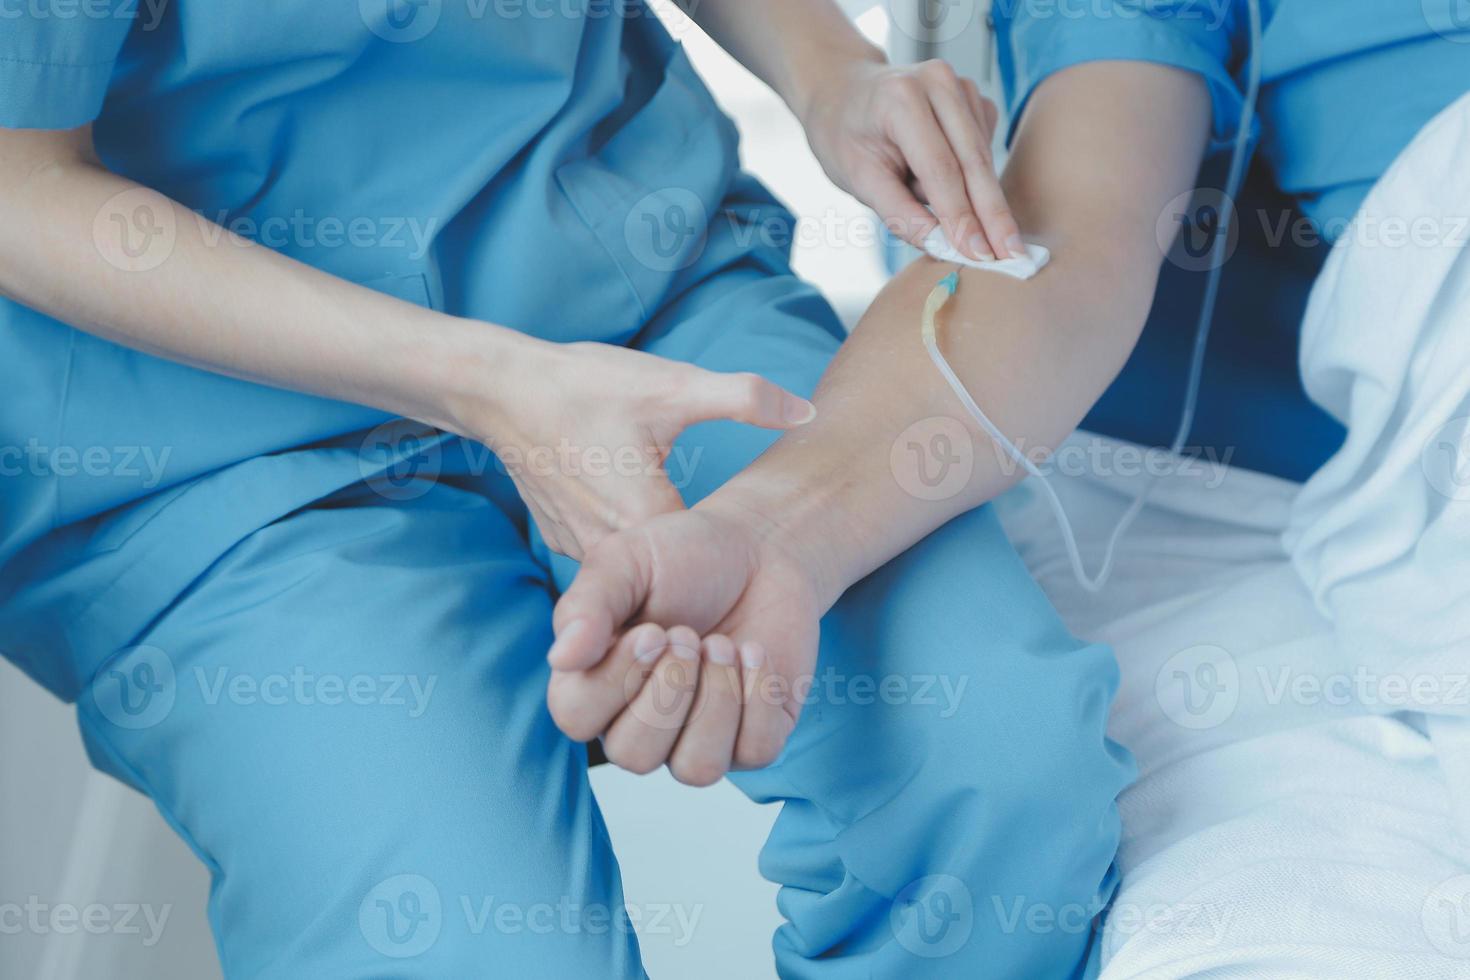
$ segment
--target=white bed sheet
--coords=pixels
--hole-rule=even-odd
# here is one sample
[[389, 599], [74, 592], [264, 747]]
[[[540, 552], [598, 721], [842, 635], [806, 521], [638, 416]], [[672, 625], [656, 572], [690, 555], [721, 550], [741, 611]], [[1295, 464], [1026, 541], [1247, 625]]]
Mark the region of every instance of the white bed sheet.
[[[1470, 851], [1461, 839], [1437, 757], [1399, 679], [1359, 675], [1335, 661], [1333, 635], [1280, 543], [1298, 486], [1268, 476], [1196, 460], [1167, 461], [1147, 506], [1121, 546], [1114, 578], [1099, 595], [1088, 594], [1073, 580], [1053, 518], [1039, 495], [1024, 485], [997, 503], [1003, 522], [1024, 559], [1076, 634], [1112, 645], [1122, 671], [1111, 731], [1137, 757], [1140, 778], [1119, 800], [1125, 829], [1119, 859], [1123, 883], [1106, 921], [1103, 978], [1470, 978]], [[1087, 555], [1094, 557], [1142, 478], [1144, 456], [1137, 447], [1079, 432], [1057, 460], [1088, 461], [1056, 481]]]

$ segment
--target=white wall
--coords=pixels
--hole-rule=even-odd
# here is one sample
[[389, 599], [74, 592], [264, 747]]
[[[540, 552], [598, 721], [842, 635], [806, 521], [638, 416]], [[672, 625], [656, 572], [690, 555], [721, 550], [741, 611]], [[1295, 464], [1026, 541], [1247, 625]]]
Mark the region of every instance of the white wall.
[[[219, 975], [203, 909], [209, 884], [202, 867], [145, 798], [88, 768], [71, 707], [58, 702], [4, 660], [0, 660], [0, 877], [0, 977], [63, 980], [86, 977], [113, 980], [209, 980]], [[88, 906], [106, 906], [106, 931], [92, 935], [66, 917], [83, 914]], [[94, 929], [103, 927], [103, 919], [92, 919]]]

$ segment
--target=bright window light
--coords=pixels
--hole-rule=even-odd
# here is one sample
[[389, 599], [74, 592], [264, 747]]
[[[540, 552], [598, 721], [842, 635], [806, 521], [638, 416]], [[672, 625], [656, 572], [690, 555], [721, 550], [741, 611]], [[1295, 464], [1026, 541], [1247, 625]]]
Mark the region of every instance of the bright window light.
[[886, 49], [888, 43], [890, 23], [886, 10], [880, 5], [875, 5], [855, 18], [856, 25], [871, 42], [880, 47]]

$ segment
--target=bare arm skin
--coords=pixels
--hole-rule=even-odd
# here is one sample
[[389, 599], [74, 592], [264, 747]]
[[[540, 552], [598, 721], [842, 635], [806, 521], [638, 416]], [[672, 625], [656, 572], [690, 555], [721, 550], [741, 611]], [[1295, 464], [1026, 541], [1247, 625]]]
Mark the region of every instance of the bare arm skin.
[[[887, 286], [832, 364], [816, 395], [819, 419], [800, 432], [788, 433], [755, 463], [690, 512], [660, 517], [594, 548], [556, 610], [549, 704], [559, 726], [574, 738], [602, 737], [609, 759], [637, 772], [665, 764], [685, 782], [705, 785], [732, 767], [762, 766], [773, 759], [794, 726], [799, 703], [749, 692], [796, 691], [815, 666], [818, 621], [845, 589], [955, 516], [994, 498], [1018, 478], [937, 373], [920, 341], [920, 309], [935, 283], [954, 267], [924, 260], [909, 267]], [[941, 343], [954, 369], [1002, 431], [1028, 450], [1056, 445], [1072, 431], [1123, 366], [1146, 321], [1162, 260], [1154, 229], [1164, 205], [1193, 184], [1206, 144], [1211, 104], [1203, 82], [1189, 73], [1143, 63], [1098, 62], [1067, 69], [1042, 84], [1028, 108], [1003, 182], [1025, 234], [1053, 249], [1053, 263], [1027, 283], [968, 269], [942, 318]], [[969, 427], [975, 465], [969, 484], [949, 499], [929, 502], [907, 492], [893, 471], [889, 450], [910, 425], [939, 415]], [[660, 644], [701, 649], [697, 712], [674, 701], [674, 716], [650, 725], [629, 674], [668, 688], [677, 665], [667, 655], [653, 667], [633, 653]]]
[[[129, 260], [119, 251], [105, 253], [94, 244], [94, 221], [108, 222], [105, 207], [118, 194], [141, 187], [107, 171], [94, 155], [90, 127], [69, 131], [0, 130], [0, 210], [7, 218], [0, 230], [0, 293], [91, 333], [154, 354], [243, 379], [369, 404], [397, 414], [451, 427], [451, 421], [432, 393], [464, 385], [453, 375], [462, 368], [447, 356], [470, 332], [469, 325], [359, 287], [215, 229], [219, 239], [209, 245], [204, 220], [161, 195], [147, 192], [146, 203], [164, 222], [177, 228], [177, 241], [167, 259], [155, 269], [118, 267]], [[488, 350], [509, 360], [527, 346], [512, 330], [476, 324]]]

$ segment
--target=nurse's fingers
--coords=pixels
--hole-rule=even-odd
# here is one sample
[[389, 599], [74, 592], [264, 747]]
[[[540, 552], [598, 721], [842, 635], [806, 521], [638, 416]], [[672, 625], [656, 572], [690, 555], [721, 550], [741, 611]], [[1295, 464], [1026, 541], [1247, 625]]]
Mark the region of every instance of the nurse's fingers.
[[999, 112], [994, 102], [982, 95], [976, 83], [972, 79], [966, 78], [961, 82], [966, 97], [975, 115], [983, 124], [984, 130], [989, 133], [992, 140], [999, 121]]
[[963, 79], [963, 92], [974, 116], [982, 121], [988, 170], [991, 180], [983, 186], [980, 199], [975, 202], [991, 242], [999, 240], [1006, 243], [1011, 255], [1024, 255], [1026, 250], [1018, 224], [1006, 200], [994, 167], [994, 159], [991, 147], [999, 120], [999, 113], [995, 104], [981, 94], [975, 82], [970, 79]]
[[554, 642], [548, 653], [548, 661], [555, 671], [584, 670], [598, 663], [607, 652], [617, 630], [632, 619], [647, 595], [649, 578], [641, 550], [635, 548], [633, 536], [620, 534], [606, 538], [588, 552], [576, 577], [557, 603], [553, 615]]
[[667, 762], [685, 724], [696, 697], [701, 670], [699, 637], [693, 631], [683, 627], [677, 627], [669, 632], [669, 646], [638, 693], [611, 725], [603, 738], [604, 752], [609, 761], [623, 769], [639, 774], [648, 774]]
[[574, 559], [580, 556], [571, 553], [569, 546], [564, 539], [562, 526], [537, 504], [533, 498], [523, 494], [522, 499], [549, 550], [557, 554], [568, 555]]
[[981, 224], [970, 203], [963, 170], [926, 94], [895, 122], [895, 140], [910, 168], [919, 181], [951, 243], [973, 259], [993, 258], [981, 230]]
[[745, 642], [738, 647], [742, 681], [743, 709], [732, 761], [735, 769], [759, 769], [771, 764], [781, 753], [796, 723], [786, 704], [792, 694], [772, 670], [763, 647], [759, 643]]
[[606, 496], [605, 510], [594, 519], [589, 511], [576, 533], [588, 552], [605, 538], [616, 532], [637, 527], [659, 516], [684, 509], [683, 499], [670, 480], [665, 463], [658, 470], [638, 479], [630, 480], [616, 475], [599, 488]]
[[992, 124], [987, 122], [983, 107], [972, 100], [967, 86], [973, 83], [959, 81], [950, 70], [953, 83], [936, 84], [930, 91], [931, 102], [938, 120], [961, 168], [971, 207], [981, 223], [981, 232], [990, 253], [1002, 258], [1025, 255], [1025, 251], [1016, 223], [1007, 205], [994, 170], [991, 148]]
[[536, 527], [550, 550], [559, 554], [566, 554], [566, 544], [562, 535], [563, 527], [548, 504], [545, 508], [537, 495], [531, 492], [527, 484], [520, 479], [514, 468], [507, 464], [507, 472], [520, 498], [525, 505]]
[[693, 786], [707, 786], [719, 781], [729, 770], [740, 723], [742, 694], [740, 671], [733, 642], [723, 634], [706, 637], [703, 646], [703, 661], [698, 688], [691, 711], [668, 761], [670, 772], [682, 783]]
[[604, 734], [632, 700], [640, 694], [670, 644], [667, 635], [661, 627], [650, 623], [640, 625], [622, 636], [605, 659], [593, 669], [585, 671], [554, 671], [548, 684], [547, 706], [558, 728], [570, 738], [585, 742]]
[[693, 411], [686, 421], [691, 422], [728, 419], [768, 429], [786, 429], [809, 423], [816, 417], [816, 408], [812, 403], [753, 373], [721, 373], [695, 369], [697, 373], [689, 387]]
[[855, 187], [855, 192], [878, 213], [888, 231], [916, 248], [923, 249], [925, 239], [939, 223], [932, 213], [927, 209], [908, 185], [892, 172], [876, 167]]

